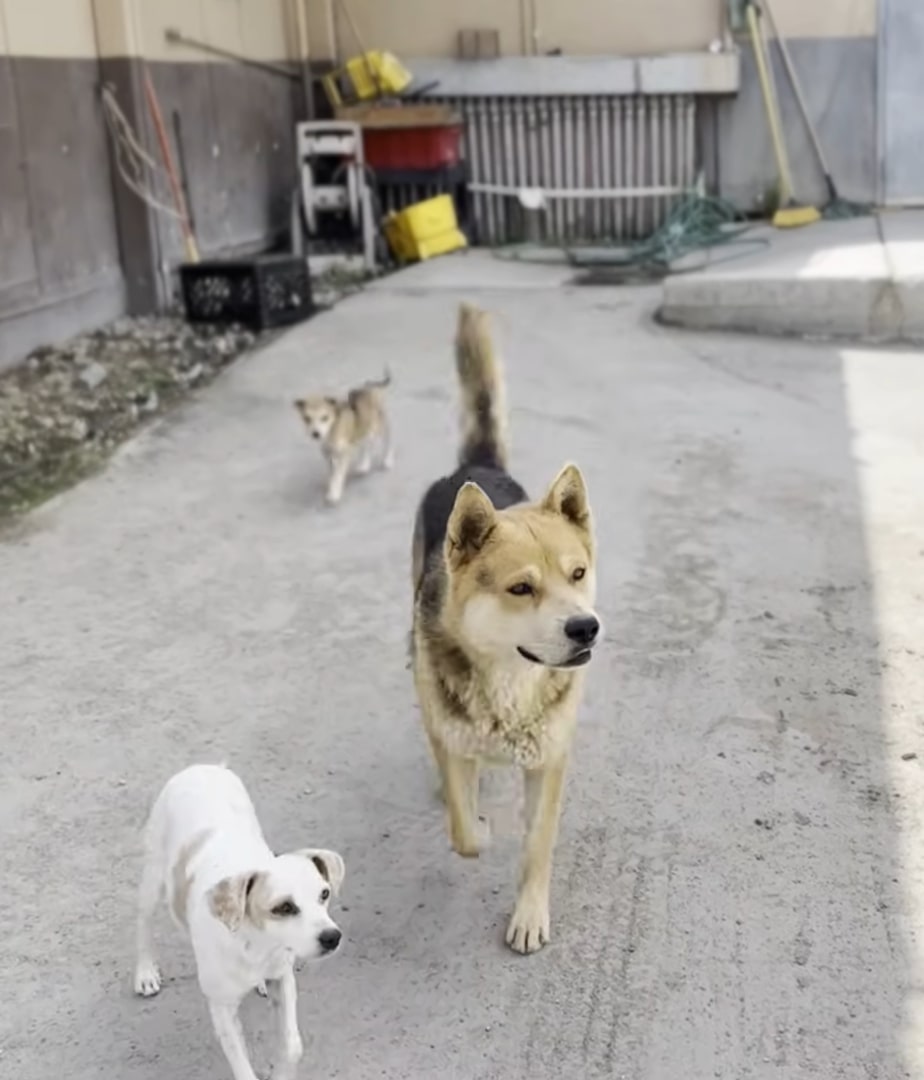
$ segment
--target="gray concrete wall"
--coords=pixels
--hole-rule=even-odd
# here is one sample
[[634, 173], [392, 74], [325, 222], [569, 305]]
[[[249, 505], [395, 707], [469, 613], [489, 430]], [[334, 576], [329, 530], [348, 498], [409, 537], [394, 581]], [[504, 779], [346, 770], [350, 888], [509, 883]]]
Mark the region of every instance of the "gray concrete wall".
[[[797, 38], [790, 43], [790, 52], [840, 194], [853, 199], [868, 201], [876, 196], [876, 79], [877, 45], [875, 37]], [[707, 150], [707, 164], [718, 192], [744, 208], [758, 207], [768, 188], [775, 183], [777, 172], [753, 52], [748, 44], [741, 45], [741, 84], [738, 94], [715, 103], [711, 138], [715, 140], [714, 154]], [[824, 182], [775, 45], [771, 52], [797, 198], [814, 202], [825, 201]]]
[[[83, 59], [0, 56], [0, 368], [15, 362], [37, 345], [60, 340], [127, 310], [148, 311], [165, 300], [161, 269], [184, 258], [181, 234], [175, 221], [154, 215], [114, 175], [98, 90], [101, 77], [114, 84], [119, 102], [154, 153], [156, 145], [139, 83], [140, 61], [132, 58]], [[298, 84], [255, 69], [230, 64], [157, 61], [150, 68], [172, 142], [174, 110], [181, 116], [191, 206], [203, 256], [262, 249], [285, 234], [293, 175], [293, 132], [299, 106]]]

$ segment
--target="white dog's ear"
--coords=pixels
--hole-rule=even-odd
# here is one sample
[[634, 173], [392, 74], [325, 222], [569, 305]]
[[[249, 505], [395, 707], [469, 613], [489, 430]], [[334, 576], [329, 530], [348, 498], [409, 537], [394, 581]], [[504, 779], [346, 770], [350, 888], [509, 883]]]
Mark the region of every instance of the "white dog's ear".
[[345, 864], [343, 858], [336, 852], [324, 849], [301, 849], [298, 854], [311, 860], [323, 878], [327, 881], [335, 895], [339, 894], [345, 875]]
[[247, 910], [248, 899], [260, 875], [256, 871], [223, 879], [210, 889], [207, 895], [210, 910], [213, 915], [228, 927], [230, 931], [235, 932], [240, 928]]

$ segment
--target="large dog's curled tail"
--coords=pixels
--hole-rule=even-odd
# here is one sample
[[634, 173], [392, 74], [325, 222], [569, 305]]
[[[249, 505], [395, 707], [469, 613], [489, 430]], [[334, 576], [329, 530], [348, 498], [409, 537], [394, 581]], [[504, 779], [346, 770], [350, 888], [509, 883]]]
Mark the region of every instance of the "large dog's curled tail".
[[488, 314], [472, 306], [463, 303], [460, 307], [456, 344], [456, 361], [462, 396], [461, 409], [462, 438], [459, 459], [462, 466], [474, 465], [506, 469], [508, 453], [504, 379], [500, 360], [495, 351], [491, 336]]

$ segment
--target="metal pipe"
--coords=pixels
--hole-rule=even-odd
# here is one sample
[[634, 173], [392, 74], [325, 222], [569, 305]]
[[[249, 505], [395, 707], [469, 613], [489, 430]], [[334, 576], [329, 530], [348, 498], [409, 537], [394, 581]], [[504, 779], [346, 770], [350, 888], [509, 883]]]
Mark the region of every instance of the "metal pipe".
[[314, 89], [310, 66], [310, 45], [305, 8], [306, 0], [293, 0], [298, 48], [298, 58], [302, 84], [306, 120], [311, 121], [316, 118], [316, 110], [314, 96]]
[[255, 60], [234, 52], [215, 46], [187, 36], [174, 28], [166, 28], [165, 33], [165, 39], [172, 44], [184, 45], [204, 52], [231, 60], [240, 64], [295, 81], [299, 81], [301, 76], [282, 66], [268, 62]]
[[614, 188], [559, 188], [529, 187], [525, 185], [514, 186], [473, 181], [466, 186], [473, 192], [506, 196], [515, 196], [525, 190], [540, 191], [545, 198], [567, 200], [592, 198], [613, 199], [643, 197], [659, 197], [684, 193], [688, 188], [677, 185], [660, 185]]

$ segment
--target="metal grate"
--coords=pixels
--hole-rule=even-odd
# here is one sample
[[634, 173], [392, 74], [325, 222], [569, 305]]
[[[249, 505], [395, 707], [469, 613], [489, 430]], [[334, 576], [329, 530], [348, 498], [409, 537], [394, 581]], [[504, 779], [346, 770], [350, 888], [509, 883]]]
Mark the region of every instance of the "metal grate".
[[[465, 122], [464, 149], [472, 181], [489, 184], [554, 188], [691, 187], [695, 179], [695, 98], [691, 95], [585, 96], [581, 97], [549, 96], [517, 97], [475, 97], [440, 99], [460, 112]], [[541, 239], [552, 242], [623, 240], [645, 236], [663, 222], [677, 196], [663, 195], [600, 199], [555, 199], [541, 216]], [[477, 192], [471, 200], [477, 241], [491, 245], [524, 239], [524, 215], [515, 197]], [[426, 196], [424, 192], [408, 192], [408, 200]]]

